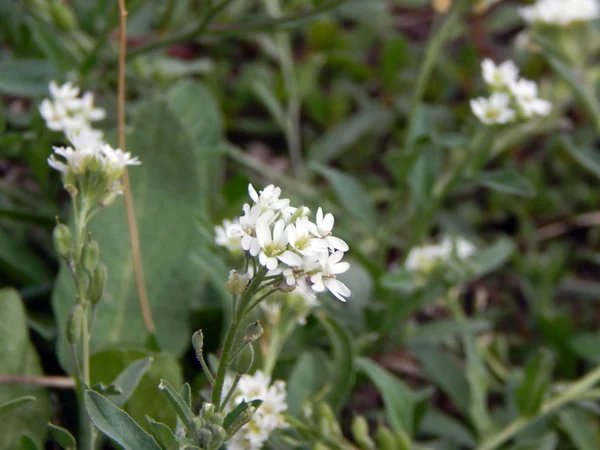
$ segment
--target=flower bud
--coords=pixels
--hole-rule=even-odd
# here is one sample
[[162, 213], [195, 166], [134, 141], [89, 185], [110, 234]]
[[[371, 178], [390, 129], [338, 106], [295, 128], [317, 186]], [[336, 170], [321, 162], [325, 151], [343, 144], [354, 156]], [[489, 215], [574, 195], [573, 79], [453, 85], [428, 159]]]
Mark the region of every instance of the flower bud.
[[105, 265], [100, 262], [95, 269], [91, 278], [89, 289], [89, 299], [94, 305], [101, 299], [105, 289], [107, 278], [107, 269]]
[[326, 435], [332, 433], [336, 435], [341, 435], [341, 429], [338, 423], [334, 413], [331, 407], [327, 403], [323, 402], [318, 405], [319, 425], [322, 432]]
[[379, 426], [376, 431], [376, 435], [377, 449], [382, 450], [399, 450], [398, 444], [394, 436], [391, 431], [387, 428], [383, 426]]
[[369, 435], [369, 428], [367, 420], [362, 416], [356, 416], [353, 420], [351, 428], [353, 436], [355, 440], [363, 450], [372, 450], [376, 448], [373, 441]]
[[197, 354], [198, 353], [202, 353], [203, 347], [203, 335], [202, 330], [198, 330], [193, 334], [192, 339], [192, 344]]
[[230, 270], [229, 278], [226, 284], [227, 289], [231, 294], [236, 295], [240, 295], [245, 291], [247, 286], [250, 279], [250, 274], [240, 274], [234, 270]]
[[59, 256], [67, 261], [70, 258], [73, 244], [72, 239], [71, 233], [69, 229], [66, 225], [58, 223], [55, 227], [53, 231], [53, 240], [55, 249]]
[[78, 303], [74, 305], [74, 306], [69, 315], [67, 322], [67, 340], [71, 345], [75, 345], [79, 340], [81, 336], [82, 329], [83, 315], [85, 314], [85, 310], [82, 304]]
[[58, 1], [53, 1], [50, 5], [50, 14], [54, 23], [60, 30], [65, 31], [71, 31], [75, 29], [76, 25], [75, 18], [70, 8]]
[[102, 207], [106, 207], [112, 205], [120, 193], [121, 192], [109, 191], [104, 194], [100, 198], [99, 202]]
[[91, 276], [92, 276], [98, 264], [99, 260], [99, 255], [100, 251], [97, 241], [92, 240], [86, 243], [83, 248], [82, 255], [82, 264], [85, 271]]
[[397, 441], [399, 445], [399, 450], [411, 450], [412, 446], [411, 441], [409, 437], [406, 433], [402, 432], [398, 432], [396, 436], [397, 437]]
[[262, 336], [264, 332], [261, 322], [257, 320], [249, 325], [247, 329], [246, 334], [243, 339], [247, 343], [251, 344]]
[[[210, 422], [213, 424], [221, 428], [224, 422], [224, 418], [225, 418], [223, 413], [216, 413], [211, 417]], [[225, 435], [223, 435], [223, 440], [225, 437]]]
[[202, 405], [201, 412], [201, 414], [202, 418], [206, 420], [210, 420], [215, 413], [215, 405], [207, 402]]
[[244, 349], [241, 351], [236, 363], [236, 370], [238, 375], [243, 375], [247, 373], [251, 369], [254, 359], [254, 350], [252, 345], [246, 345]]

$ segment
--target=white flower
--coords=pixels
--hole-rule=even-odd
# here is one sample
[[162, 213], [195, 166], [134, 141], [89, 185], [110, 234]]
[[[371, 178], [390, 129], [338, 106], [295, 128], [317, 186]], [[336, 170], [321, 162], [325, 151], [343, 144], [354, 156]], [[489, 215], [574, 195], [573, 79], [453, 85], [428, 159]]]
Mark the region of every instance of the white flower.
[[274, 215], [272, 210], [270, 210], [263, 212], [260, 206], [256, 205], [250, 207], [250, 204], [243, 204], [243, 214], [236, 223], [232, 224], [226, 231], [230, 238], [240, 238], [243, 250], [247, 251], [253, 256], [257, 256], [261, 249], [261, 247], [256, 234], [256, 228], [258, 220], [260, 219], [264, 222], [268, 223], [273, 220]]
[[285, 221], [280, 219], [275, 222], [272, 231], [271, 224], [266, 220], [258, 220], [256, 228], [256, 233], [261, 249], [259, 256], [259, 263], [270, 270], [275, 270], [278, 266], [278, 260], [279, 260], [290, 266], [293, 266], [302, 264], [302, 258], [297, 254], [287, 249], [287, 245], [288, 241], [287, 232]]
[[124, 152], [120, 149], [115, 149], [105, 143], [100, 149], [100, 151], [103, 156], [103, 168], [108, 177], [114, 180], [120, 178], [126, 166], [135, 165], [140, 165], [141, 163], [137, 157], [132, 157], [129, 152]]
[[552, 102], [538, 98], [538, 88], [536, 82], [523, 79], [521, 79], [512, 83], [509, 86], [511, 92], [514, 96], [520, 111], [524, 117], [529, 118], [535, 115], [541, 115], [545, 116], [551, 113], [552, 107]]
[[324, 254], [319, 257], [319, 263], [320, 267], [318, 272], [310, 277], [312, 284], [312, 289], [317, 292], [323, 292], [328, 289], [335, 297], [344, 302], [346, 301], [345, 297], [351, 296], [351, 293], [347, 286], [340, 281], [334, 276], [346, 272], [350, 266], [348, 262], [340, 262], [343, 257], [343, 252], [335, 252], [330, 255]]
[[483, 77], [484, 81], [490, 86], [494, 88], [500, 89], [516, 81], [519, 73], [519, 70], [513, 61], [506, 61], [497, 66], [491, 59], [484, 59], [481, 65]]
[[214, 227], [215, 235], [215, 243], [220, 246], [227, 248], [229, 251], [234, 252], [241, 248], [241, 240], [240, 236], [230, 237], [229, 229], [234, 225], [239, 226], [239, 222], [237, 218], [233, 221], [225, 219], [222, 224]]
[[316, 225], [311, 223], [306, 216], [298, 218], [294, 224], [290, 224], [287, 229], [288, 237], [288, 241], [291, 247], [304, 255], [316, 255], [320, 253], [327, 252], [328, 243], [325, 239], [315, 238], [310, 231], [311, 226], [316, 227]]
[[349, 250], [348, 244], [341, 239], [331, 235], [334, 224], [334, 216], [330, 213], [324, 215], [322, 210], [319, 206], [316, 216], [316, 223], [309, 223], [310, 232], [315, 236], [326, 240], [330, 248], [344, 252]]
[[410, 271], [428, 273], [450, 260], [453, 256], [460, 261], [466, 260], [476, 252], [476, 247], [469, 241], [461, 237], [453, 237], [445, 236], [439, 244], [435, 244], [412, 248], [409, 253], [406, 259], [405, 264], [406, 269]]
[[[259, 398], [263, 402], [254, 414], [250, 422], [240, 429], [240, 431], [227, 442], [227, 448], [231, 450], [246, 450], [261, 449], [271, 433], [276, 430], [287, 426], [283, 414], [287, 409], [287, 394], [285, 382], [278, 380], [271, 384], [271, 379], [260, 370], [251, 375], [244, 375], [240, 380], [234, 394], [225, 409], [228, 413], [244, 400], [248, 402]], [[233, 378], [229, 377], [225, 381], [224, 392], [228, 392], [233, 382]]]
[[600, 6], [596, 0], [538, 0], [534, 5], [523, 7], [519, 10], [521, 16], [527, 23], [542, 23], [547, 25], [566, 26], [576, 23], [594, 20], [600, 17]]
[[[94, 98], [92, 92], [85, 92], [82, 97], [78, 97], [80, 89], [69, 82], [61, 86], [52, 81], [49, 86], [51, 99], [44, 99], [41, 103], [39, 109], [40, 113], [44, 119], [48, 128], [55, 131], [62, 131], [66, 133], [72, 131], [86, 128], [91, 129], [91, 122], [103, 119], [106, 115], [105, 110], [94, 106]], [[98, 131], [96, 133], [102, 133]]]
[[475, 116], [483, 123], [488, 125], [501, 124], [505, 124], [511, 121], [515, 118], [515, 111], [510, 106], [510, 97], [508, 94], [498, 92], [491, 95], [489, 99], [481, 97], [470, 101], [471, 108]]
[[280, 199], [281, 189], [271, 184], [258, 193], [250, 183], [248, 189], [249, 194], [253, 201], [262, 208], [263, 211], [269, 209], [277, 211], [282, 210], [288, 207], [290, 202], [289, 199]]

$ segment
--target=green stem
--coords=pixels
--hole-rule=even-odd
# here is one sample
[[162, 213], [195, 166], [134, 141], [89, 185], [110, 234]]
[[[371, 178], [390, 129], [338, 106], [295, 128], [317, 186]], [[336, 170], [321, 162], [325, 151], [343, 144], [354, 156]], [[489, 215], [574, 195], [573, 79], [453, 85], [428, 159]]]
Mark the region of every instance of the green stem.
[[215, 380], [214, 387], [212, 394], [212, 403], [217, 407], [218, 411], [221, 411], [220, 403], [221, 405], [223, 386], [228, 367], [230, 363], [232, 351], [236, 336], [237, 336], [241, 322], [237, 316], [234, 316], [228, 329], [223, 347]]
[[538, 414], [532, 417], [522, 417], [515, 420], [509, 424], [502, 430], [486, 439], [481, 445], [477, 447], [477, 450], [493, 450], [499, 447], [529, 425], [535, 420], [552, 413], [569, 403], [581, 400], [584, 393], [600, 381], [600, 366], [599, 366], [575, 383], [569, 388], [562, 393], [549, 400], [544, 402]]
[[443, 46], [450, 37], [455, 26], [461, 18], [463, 13], [470, 2], [462, 0], [458, 2], [440, 27], [429, 41], [418, 76], [411, 101], [405, 143], [405, 152], [412, 153], [413, 137], [413, 131], [417, 124], [419, 114], [418, 109], [431, 75], [435, 66], [438, 61], [438, 57]]
[[219, 409], [224, 409], [230, 400], [233, 395], [242, 376], [243, 375], [237, 374], [236, 374], [235, 378], [231, 387], [228, 393], [222, 403], [219, 407]]
[[281, 334], [279, 331], [279, 325], [273, 328], [269, 341], [268, 349], [265, 358], [263, 366], [263, 371], [267, 376], [271, 376], [272, 372], [274, 368], [278, 357], [281, 350], [282, 344]]

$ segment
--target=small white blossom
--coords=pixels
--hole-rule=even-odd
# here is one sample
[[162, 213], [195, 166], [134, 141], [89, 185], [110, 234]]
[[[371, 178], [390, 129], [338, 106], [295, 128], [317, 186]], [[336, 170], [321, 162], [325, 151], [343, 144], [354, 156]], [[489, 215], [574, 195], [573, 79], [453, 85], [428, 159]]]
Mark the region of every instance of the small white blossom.
[[416, 247], [411, 249], [405, 261], [405, 268], [410, 271], [415, 272], [429, 273], [448, 261], [454, 256], [458, 261], [463, 261], [469, 258], [476, 253], [476, 247], [469, 241], [461, 237], [453, 237], [445, 236], [440, 243]]
[[[287, 409], [287, 392], [285, 382], [278, 380], [271, 384], [271, 379], [260, 370], [251, 375], [244, 375], [240, 380], [234, 394], [226, 407], [227, 412], [232, 410], [243, 401], [249, 402], [258, 398], [263, 402], [254, 414], [250, 422], [245, 425], [226, 443], [228, 450], [248, 450], [261, 449], [273, 431], [287, 426], [283, 414]], [[227, 377], [224, 386], [224, 392], [228, 392], [233, 382], [232, 377]]]
[[336, 279], [335, 275], [346, 272], [350, 266], [347, 262], [340, 262], [343, 257], [343, 252], [334, 252], [332, 255], [324, 254], [319, 257], [319, 263], [320, 267], [318, 272], [310, 277], [312, 284], [312, 289], [317, 292], [323, 292], [328, 289], [335, 297], [344, 302], [346, 301], [345, 297], [351, 296], [351, 292], [344, 283]]
[[225, 219], [222, 224], [214, 227], [215, 235], [215, 243], [220, 246], [227, 248], [230, 252], [234, 252], [241, 249], [241, 239], [239, 235], [237, 236], [231, 237], [229, 232], [230, 228], [234, 225], [239, 226], [239, 222], [237, 219], [233, 221]]
[[289, 266], [293, 266], [302, 264], [302, 258], [297, 254], [287, 249], [288, 239], [286, 225], [284, 221], [280, 219], [275, 222], [272, 231], [268, 221], [264, 220], [259, 220], [256, 229], [257, 238], [261, 248], [259, 255], [259, 263], [270, 270], [275, 270], [278, 265], [278, 259]]
[[508, 94], [502, 92], [498, 92], [493, 94], [488, 98], [479, 97], [470, 101], [471, 108], [475, 116], [483, 123], [487, 125], [504, 124], [511, 122], [515, 117], [515, 112], [510, 106], [511, 99]]
[[511, 92], [515, 98], [520, 111], [524, 117], [529, 118], [535, 115], [540, 115], [545, 116], [551, 113], [552, 107], [552, 102], [538, 98], [538, 88], [536, 82], [524, 79], [521, 79], [510, 84], [509, 87]]
[[318, 208], [316, 216], [316, 223], [309, 223], [309, 228], [312, 234], [315, 236], [326, 240], [330, 248], [344, 252], [349, 250], [349, 248], [346, 242], [339, 238], [331, 235], [334, 224], [334, 216], [330, 213], [324, 215], [322, 209], [323, 208]]
[[289, 245], [295, 250], [304, 255], [316, 255], [320, 253], [327, 252], [328, 244], [327, 239], [315, 238], [310, 231], [311, 226], [316, 226], [308, 221], [308, 217], [304, 216], [305, 217], [298, 218], [294, 224], [290, 224], [287, 229]]
[[92, 92], [86, 92], [79, 98], [80, 89], [69, 82], [59, 87], [53, 80], [49, 86], [51, 99], [44, 99], [40, 105], [39, 110], [46, 123], [47, 127], [52, 130], [57, 131], [69, 132], [92, 128], [91, 122], [104, 119], [106, 115], [105, 110], [94, 106], [94, 98]]
[[512, 83], [516, 82], [519, 72], [519, 70], [515, 63], [511, 61], [506, 61], [501, 64], [497, 65], [490, 59], [486, 59], [481, 63], [483, 77], [484, 81], [490, 86], [494, 88], [500, 89]]
[[258, 193], [250, 183], [248, 187], [249, 194], [253, 201], [264, 210], [270, 209], [275, 210], [282, 210], [288, 207], [290, 202], [289, 199], [280, 199], [281, 189], [272, 185], [270, 185]]
[[257, 256], [261, 250], [261, 246], [257, 238], [256, 229], [257, 224], [260, 218], [265, 223], [270, 223], [274, 217], [273, 211], [269, 210], [263, 212], [258, 205], [251, 206], [248, 204], [243, 204], [243, 215], [233, 224], [227, 229], [227, 233], [230, 238], [240, 238], [243, 250], [247, 251], [253, 256]]
[[519, 11], [522, 18], [527, 22], [531, 24], [538, 23], [563, 27], [568, 26], [574, 23], [579, 23], [594, 20], [600, 17], [600, 6], [597, 0], [539, 0], [533, 5], [522, 7]]

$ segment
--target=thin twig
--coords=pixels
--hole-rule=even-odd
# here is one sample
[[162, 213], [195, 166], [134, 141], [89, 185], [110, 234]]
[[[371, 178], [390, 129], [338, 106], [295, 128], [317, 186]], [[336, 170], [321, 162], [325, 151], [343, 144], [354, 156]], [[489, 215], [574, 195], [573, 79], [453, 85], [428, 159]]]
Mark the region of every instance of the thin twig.
[[600, 225], [600, 211], [595, 211], [576, 216], [574, 218], [563, 221], [550, 224], [539, 228], [536, 233], [536, 238], [540, 241], [555, 238], [568, 233], [575, 228], [585, 228], [594, 227]]
[[72, 377], [56, 376], [28, 376], [8, 374], [0, 374], [0, 384], [36, 385], [62, 389], [74, 389], [76, 385], [74, 380]]
[[[142, 314], [145, 327], [150, 334], [154, 334], [156, 329], [145, 288], [138, 230], [135, 215], [135, 213], [129, 178], [127, 169], [125, 169], [122, 178], [124, 190], [124, 196], [133, 262], [133, 267], [139, 303]], [[119, 23], [119, 55], [118, 78], [118, 136], [119, 146], [122, 151], [126, 151], [125, 122], [125, 90], [126, 53], [127, 13], [125, 0], [119, 0], [119, 10], [120, 14]]]

